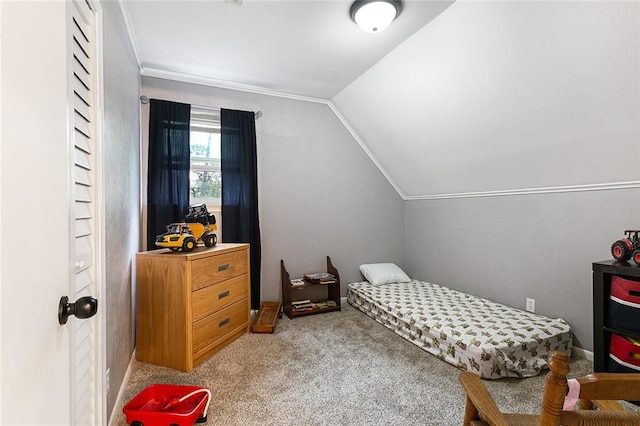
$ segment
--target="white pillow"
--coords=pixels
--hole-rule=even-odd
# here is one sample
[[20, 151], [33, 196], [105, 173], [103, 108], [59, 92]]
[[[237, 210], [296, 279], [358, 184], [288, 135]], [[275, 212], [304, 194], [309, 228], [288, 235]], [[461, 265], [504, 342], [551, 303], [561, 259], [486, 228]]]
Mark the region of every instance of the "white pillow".
[[410, 282], [411, 280], [395, 263], [376, 263], [374, 264], [366, 264], [360, 265], [360, 270], [367, 281], [374, 285], [379, 285], [398, 282]]

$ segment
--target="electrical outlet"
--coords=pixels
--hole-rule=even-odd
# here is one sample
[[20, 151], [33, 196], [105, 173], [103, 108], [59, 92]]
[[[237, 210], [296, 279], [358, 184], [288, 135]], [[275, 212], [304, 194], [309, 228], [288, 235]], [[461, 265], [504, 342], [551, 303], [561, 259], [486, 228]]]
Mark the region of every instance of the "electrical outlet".
[[110, 388], [110, 369], [107, 369], [105, 373], [105, 384], [106, 392], [108, 392]]
[[535, 313], [535, 299], [530, 298], [526, 298], [526, 311], [530, 312]]

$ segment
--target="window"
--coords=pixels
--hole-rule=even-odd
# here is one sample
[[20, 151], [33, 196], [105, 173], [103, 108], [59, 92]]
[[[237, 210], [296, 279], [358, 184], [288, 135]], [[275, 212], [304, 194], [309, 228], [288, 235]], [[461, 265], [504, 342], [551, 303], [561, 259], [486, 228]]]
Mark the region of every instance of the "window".
[[190, 139], [190, 205], [205, 203], [209, 206], [221, 206], [221, 190], [222, 186], [220, 162], [220, 117], [218, 112], [192, 107], [191, 112]]

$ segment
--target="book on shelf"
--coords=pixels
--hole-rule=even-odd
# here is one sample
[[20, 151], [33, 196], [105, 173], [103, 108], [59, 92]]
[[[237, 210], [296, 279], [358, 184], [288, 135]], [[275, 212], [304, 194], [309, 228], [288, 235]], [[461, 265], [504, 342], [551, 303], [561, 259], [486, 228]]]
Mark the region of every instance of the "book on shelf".
[[304, 278], [311, 281], [315, 281], [323, 279], [335, 279], [335, 276], [332, 274], [324, 272], [320, 272], [322, 273], [314, 273], [306, 274], [305, 273]]
[[328, 303], [325, 301], [321, 301], [323, 302], [318, 302], [315, 304], [317, 309], [324, 309], [329, 307]]
[[312, 283], [321, 284], [329, 284], [336, 283], [336, 277], [332, 274], [324, 272], [320, 273], [313, 273], [304, 275], [304, 280]]
[[306, 300], [302, 301], [292, 302], [291, 308], [292, 312], [296, 312], [297, 313], [302, 312], [306, 312], [325, 309], [337, 306], [336, 302], [332, 300], [321, 301], [315, 302], [311, 302]]
[[292, 302], [291, 308], [292, 312], [305, 312], [312, 311], [314, 310], [316, 305], [312, 302], [309, 300], [298, 300], [300, 301], [296, 301]]
[[297, 309], [311, 308], [315, 307], [315, 304], [313, 303], [306, 303], [304, 304], [298, 304], [292, 305], [292, 308]]
[[311, 307], [307, 307], [301, 308], [292, 307], [292, 312], [296, 313], [305, 312], [310, 312], [316, 309], [312, 305]]

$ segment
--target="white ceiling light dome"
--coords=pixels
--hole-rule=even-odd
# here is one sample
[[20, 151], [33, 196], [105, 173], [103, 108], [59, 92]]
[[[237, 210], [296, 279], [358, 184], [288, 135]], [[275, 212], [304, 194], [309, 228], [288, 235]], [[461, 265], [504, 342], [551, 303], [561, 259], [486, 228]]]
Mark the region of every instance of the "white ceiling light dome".
[[352, 5], [350, 11], [351, 17], [364, 31], [372, 33], [380, 32], [387, 28], [391, 23], [400, 13], [402, 9], [402, 0], [356, 0]]

